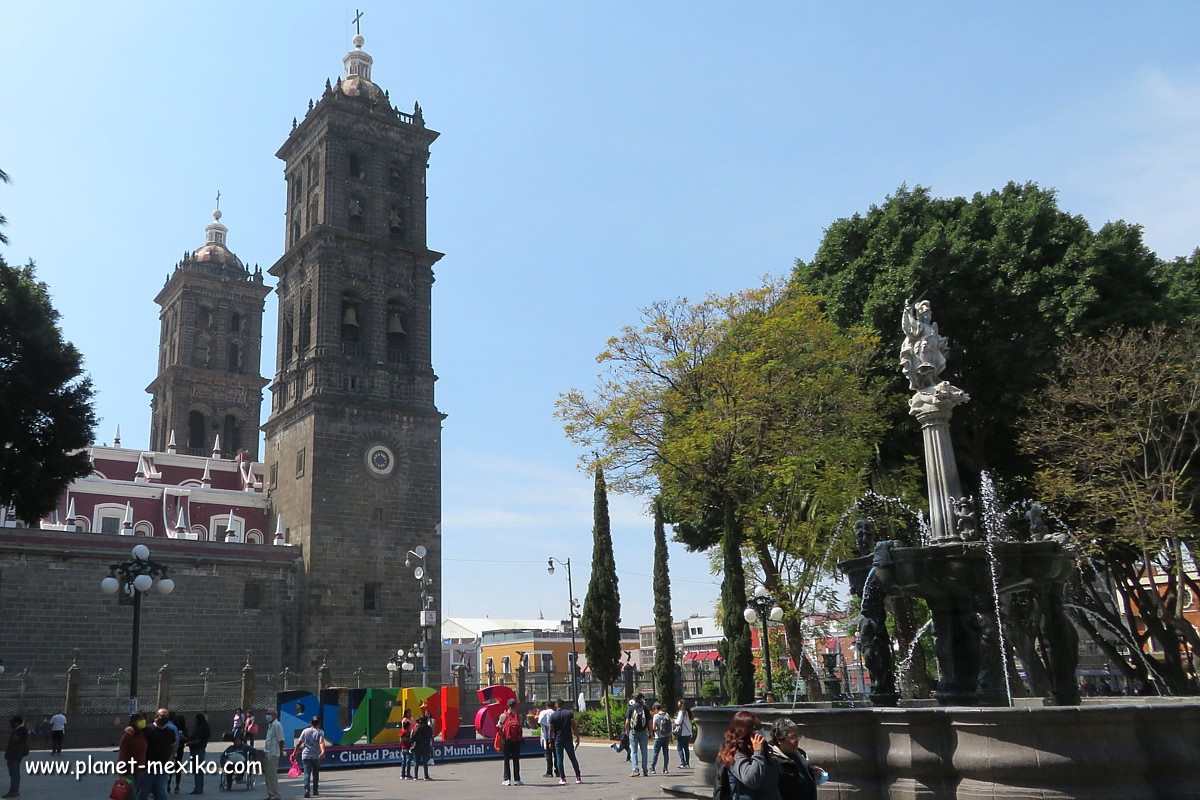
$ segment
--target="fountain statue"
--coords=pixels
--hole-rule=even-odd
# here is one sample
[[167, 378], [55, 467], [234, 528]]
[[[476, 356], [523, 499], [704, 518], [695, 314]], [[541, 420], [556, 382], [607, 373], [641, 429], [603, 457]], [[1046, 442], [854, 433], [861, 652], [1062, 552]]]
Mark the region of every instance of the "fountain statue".
[[[982, 523], [973, 497], [963, 492], [948, 428], [954, 408], [969, 401], [968, 393], [942, 379], [950, 353], [949, 340], [939, 332], [929, 300], [904, 302], [900, 364], [913, 393], [907, 407], [921, 425], [929, 509], [927, 534], [920, 543], [880, 540], [870, 517], [854, 522], [855, 556], [837, 563], [861, 603], [857, 651], [871, 678], [870, 703], [794, 704], [792, 708], [753, 708], [766, 721], [785, 715], [797, 721], [809, 757], [833, 775], [825, 791], [865, 798], [1200, 798], [1200, 703], [1081, 703], [1076, 677], [1079, 638], [1064, 606], [1064, 586], [1077, 567], [1069, 536], [1051, 532], [1039, 503], [1027, 509], [1028, 534], [1006, 535], [989, 499], [990, 480], [981, 481]], [[924, 598], [929, 608], [939, 675], [935, 707], [898, 707], [891, 638], [886, 627], [886, 599], [909, 596]], [[1013, 596], [1032, 613], [1033, 624], [1021, 632], [1026, 643], [1035, 639], [1045, 664], [1053, 705], [1034, 698], [1013, 699], [1017, 679], [1005, 630], [1006, 609]], [[712, 780], [712, 764], [734, 708], [696, 708], [699, 734], [694, 751], [705, 766], [698, 776]], [[708, 797], [708, 786], [688, 794], [669, 787], [677, 796]], [[832, 683], [833, 659], [825, 664]]]

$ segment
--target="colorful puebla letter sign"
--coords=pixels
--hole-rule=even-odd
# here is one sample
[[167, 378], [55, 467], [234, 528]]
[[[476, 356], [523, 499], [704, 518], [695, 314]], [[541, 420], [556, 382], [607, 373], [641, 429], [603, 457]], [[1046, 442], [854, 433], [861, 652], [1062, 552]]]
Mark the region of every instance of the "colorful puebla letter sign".
[[[400, 763], [400, 728], [405, 708], [411, 710], [415, 718], [428, 711], [433, 717], [435, 738], [433, 756], [435, 760], [471, 760], [501, 757], [493, 746], [498, 718], [515, 694], [508, 686], [489, 686], [478, 690], [477, 695], [482, 705], [474, 715], [473, 725], [461, 725], [458, 686], [431, 687], [350, 689], [334, 688], [322, 690], [318, 696], [306, 691], [285, 691], [277, 693], [277, 705], [285, 742], [292, 744], [314, 716], [319, 718], [329, 744], [321, 767], [345, 767]], [[525, 738], [522, 748], [523, 755], [542, 754], [539, 737]], [[339, 718], [339, 708], [344, 694], [350, 712], [349, 726], [342, 728]], [[280, 763], [285, 771], [291, 754], [285, 753]]]

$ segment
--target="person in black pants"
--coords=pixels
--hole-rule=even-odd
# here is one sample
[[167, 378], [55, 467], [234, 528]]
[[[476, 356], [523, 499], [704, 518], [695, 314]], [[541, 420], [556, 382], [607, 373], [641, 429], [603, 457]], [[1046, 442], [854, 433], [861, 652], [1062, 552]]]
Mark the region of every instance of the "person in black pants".
[[578, 724], [574, 717], [573, 711], [565, 706], [564, 702], [560, 697], [556, 702], [556, 710], [550, 719], [551, 731], [555, 747], [556, 766], [560, 785], [566, 785], [564, 755], [568, 757], [574, 770], [576, 784], [582, 784], [581, 774], [575, 751], [580, 741], [579, 736]]
[[502, 785], [523, 785], [520, 775], [520, 763], [523, 734], [518, 701], [514, 698], [508, 701], [506, 711], [501, 714], [497, 722], [499, 728], [503, 758], [503, 778]]
[[211, 730], [204, 714], [197, 714], [191, 737], [187, 742], [190, 756], [195, 768], [194, 777], [194, 785], [191, 794], [203, 794], [204, 774], [200, 766], [206, 760], [206, 749], [211, 737]]

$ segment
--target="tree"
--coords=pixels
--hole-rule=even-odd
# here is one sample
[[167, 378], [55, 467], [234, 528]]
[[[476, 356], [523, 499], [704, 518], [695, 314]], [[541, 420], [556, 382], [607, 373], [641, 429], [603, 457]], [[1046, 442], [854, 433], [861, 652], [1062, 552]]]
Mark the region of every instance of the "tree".
[[[1114, 221], [1093, 232], [1084, 218], [1059, 210], [1054, 192], [1031, 184], [1008, 183], [1003, 189], [971, 197], [933, 198], [927, 188], [901, 189], [865, 214], [839, 219], [830, 225], [812, 261], [795, 263], [794, 280], [825, 298], [825, 308], [836, 325], [863, 324], [877, 332], [885, 342], [899, 342], [899, 317], [904, 299], [925, 295], [931, 302], [942, 333], [950, 338], [951, 356], [945, 378], [970, 393], [972, 402], [955, 410], [952, 425], [959, 463], [968, 477], [988, 469], [1014, 480], [1032, 475], [1032, 464], [1016, 445], [1019, 420], [1056, 367], [1058, 345], [1073, 335], [1093, 335], [1115, 324], [1138, 326], [1177, 319], [1189, 312], [1186, 300], [1168, 296], [1169, 277], [1187, 271], [1187, 263], [1165, 265], [1143, 244], [1140, 226]], [[883, 451], [885, 462], [892, 463], [901, 455], [920, 451], [919, 428], [898, 405]], [[899, 392], [908, 390], [890, 349], [876, 368]]]
[[[1200, 486], [1200, 330], [1193, 324], [1170, 331], [1161, 325], [1148, 330], [1110, 331], [1098, 338], [1073, 341], [1060, 349], [1061, 371], [1032, 402], [1020, 441], [1037, 462], [1036, 483], [1039, 494], [1074, 522], [1089, 553], [1099, 558], [1131, 613], [1135, 606], [1142, 628], [1131, 631], [1140, 652], [1151, 639], [1162, 656], [1147, 655], [1173, 693], [1194, 692], [1198, 689], [1183, 654], [1200, 649], [1200, 636], [1183, 615], [1185, 588], [1200, 597], [1200, 587], [1188, 573], [1200, 551], [1200, 524], [1197, 515]], [[1078, 619], [1116, 663], [1126, 663], [1112, 642], [1101, 635], [1095, 624], [1122, 625], [1104, 582], [1081, 581], [1082, 601], [1089, 612]], [[1127, 674], [1149, 680], [1141, 658], [1127, 663]]]
[[673, 626], [667, 546], [661, 501], [656, 498], [654, 505], [654, 551], [653, 582], [655, 631], [656, 635], [654, 670], [654, 679], [658, 701], [668, 713], [672, 713], [676, 703], [676, 672], [675, 668], [676, 652]]
[[[621, 671], [620, 620], [620, 600], [616, 568], [611, 536], [606, 486], [602, 466], [596, 465], [595, 470], [593, 544], [591, 572], [580, 623], [589, 670], [601, 682], [606, 698]], [[606, 702], [606, 719], [610, 737], [612, 732], [611, 712]]]
[[[721, 546], [722, 595], [721, 612], [728, 648], [728, 683], [735, 702], [748, 702], [754, 694], [749, 632], [742, 614], [747, 601], [742, 547], [765, 536], [769, 544], [752, 552], [773, 561], [776, 547], [790, 548], [791, 555], [829, 568], [835, 551], [830, 540], [837, 518], [861, 485], [882, 425], [878, 396], [865, 374], [875, 348], [875, 340], [862, 330], [838, 331], [819, 311], [815, 297], [769, 281], [763, 287], [692, 304], [685, 300], [656, 303], [643, 310], [643, 327], [625, 327], [597, 359], [610, 369], [590, 399], [577, 389], [560, 396], [557, 414], [566, 421], [567, 435], [587, 449], [599, 451], [620, 490], [661, 494], [665, 519], [675, 525], [676, 538], [696, 551]], [[787, 603], [790, 647], [798, 664], [802, 659], [801, 608]], [[768, 588], [779, 593], [780, 569], [771, 562], [762, 568], [769, 576]], [[826, 572], [817, 566], [806, 574], [813, 580]]]
[[55, 508], [64, 488], [72, 481], [92, 472], [86, 448], [91, 444], [96, 421], [92, 403], [93, 391], [90, 379], [83, 374], [81, 353], [69, 342], [64, 340], [45, 284], [37, 280], [32, 260], [23, 268], [10, 267], [0, 258], [0, 451], [0, 506], [13, 506], [17, 517], [32, 525]]

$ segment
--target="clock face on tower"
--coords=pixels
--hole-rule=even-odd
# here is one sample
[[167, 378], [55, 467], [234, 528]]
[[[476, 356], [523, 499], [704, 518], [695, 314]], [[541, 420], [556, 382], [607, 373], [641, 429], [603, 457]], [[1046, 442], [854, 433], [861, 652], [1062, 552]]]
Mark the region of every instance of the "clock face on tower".
[[393, 453], [388, 447], [381, 445], [375, 445], [368, 449], [366, 455], [367, 466], [374, 474], [382, 476], [389, 475], [395, 467], [395, 458]]

